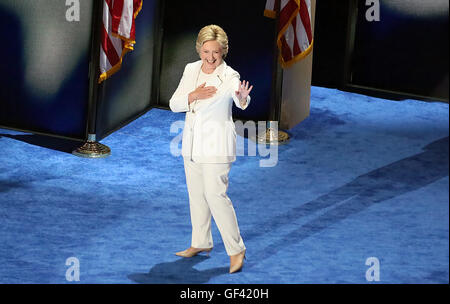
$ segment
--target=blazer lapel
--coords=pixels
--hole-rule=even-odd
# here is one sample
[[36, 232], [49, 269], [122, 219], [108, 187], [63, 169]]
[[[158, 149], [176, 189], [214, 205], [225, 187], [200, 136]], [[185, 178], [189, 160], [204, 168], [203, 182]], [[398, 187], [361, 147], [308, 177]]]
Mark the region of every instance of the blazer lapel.
[[226, 66], [227, 66], [225, 61], [223, 61], [221, 65], [217, 68], [217, 71], [215, 71], [217, 74], [218, 79], [220, 80], [220, 85], [216, 88], [220, 89], [219, 88], [225, 81], [225, 76]]
[[191, 85], [194, 91], [197, 87], [196, 81], [197, 82], [200, 71], [202, 64], [202, 60], [200, 60], [196, 62], [195, 61], [195, 65], [193, 69], [192, 68], [192, 73], [191, 77], [192, 83]]

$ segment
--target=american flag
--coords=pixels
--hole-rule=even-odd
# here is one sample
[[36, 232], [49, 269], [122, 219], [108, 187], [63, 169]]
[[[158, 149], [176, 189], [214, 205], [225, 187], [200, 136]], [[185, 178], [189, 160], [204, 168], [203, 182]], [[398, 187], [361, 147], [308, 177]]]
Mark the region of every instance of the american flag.
[[120, 69], [124, 55], [128, 52], [134, 49], [135, 39], [135, 19], [142, 7], [143, 0], [103, 0], [103, 22], [101, 34], [100, 57], [100, 75], [98, 81], [100, 83], [109, 77]]
[[311, 52], [313, 44], [313, 36], [311, 24], [311, 0], [267, 0], [264, 13], [265, 17], [276, 18], [277, 14], [277, 8], [280, 7], [277, 40], [278, 47], [280, 51], [280, 58], [282, 67], [285, 68], [290, 66], [305, 57]]

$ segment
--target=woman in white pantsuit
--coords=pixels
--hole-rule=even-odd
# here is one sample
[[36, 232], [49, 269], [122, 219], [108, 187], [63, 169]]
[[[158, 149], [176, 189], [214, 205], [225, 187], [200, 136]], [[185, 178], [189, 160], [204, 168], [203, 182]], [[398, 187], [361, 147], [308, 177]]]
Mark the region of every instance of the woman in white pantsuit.
[[197, 37], [196, 48], [201, 60], [186, 65], [183, 75], [177, 88], [170, 100], [170, 109], [175, 112], [186, 112], [185, 125], [183, 133], [182, 150], [189, 198], [192, 229], [191, 247], [175, 254], [184, 257], [191, 257], [201, 252], [210, 252], [214, 246], [211, 233], [211, 216], [213, 216], [222, 237], [226, 251], [230, 258], [230, 273], [236, 272], [242, 268], [246, 249], [240, 233], [236, 216], [232, 203], [226, 193], [228, 186], [228, 176], [232, 163], [236, 158], [236, 132], [232, 117], [232, 107], [233, 103], [241, 109], [246, 110], [250, 101], [249, 94], [253, 87], [246, 81], [241, 82], [239, 74], [225, 63], [224, 59], [228, 52], [228, 37], [222, 28], [216, 25], [209, 25], [201, 29]]

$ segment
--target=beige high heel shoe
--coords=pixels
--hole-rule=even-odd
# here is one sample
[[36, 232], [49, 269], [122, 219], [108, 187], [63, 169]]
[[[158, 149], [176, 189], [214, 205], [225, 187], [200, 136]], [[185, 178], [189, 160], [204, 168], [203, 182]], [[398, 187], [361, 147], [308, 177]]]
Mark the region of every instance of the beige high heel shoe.
[[209, 254], [213, 248], [197, 248], [191, 247], [187, 249], [186, 250], [175, 253], [175, 255], [189, 258], [194, 256], [202, 252], [206, 252], [207, 256], [209, 256]]
[[[244, 250], [240, 253], [232, 256], [230, 256], [230, 267], [229, 272], [230, 274], [238, 271], [242, 269], [244, 263], [244, 259], [246, 259], [245, 254], [246, 250]], [[236, 261], [231, 261], [234, 260]]]

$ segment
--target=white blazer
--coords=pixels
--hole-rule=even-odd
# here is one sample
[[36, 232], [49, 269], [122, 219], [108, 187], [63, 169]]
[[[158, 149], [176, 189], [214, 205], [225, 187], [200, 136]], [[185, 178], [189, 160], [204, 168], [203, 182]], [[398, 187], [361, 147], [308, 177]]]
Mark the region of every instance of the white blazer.
[[170, 100], [169, 104], [170, 108], [173, 112], [186, 112], [182, 143], [182, 156], [198, 163], [228, 163], [236, 160], [236, 135], [235, 126], [232, 117], [232, 109], [233, 101], [236, 106], [244, 111], [247, 108], [250, 101], [250, 96], [247, 97], [247, 102], [244, 109], [235, 94], [239, 87], [240, 75], [223, 61], [213, 72], [214, 76], [206, 84], [206, 86], [215, 86], [217, 90], [214, 96], [210, 98], [196, 101], [189, 105], [188, 100], [188, 94], [195, 90], [197, 86], [197, 82], [202, 64], [201, 60], [187, 64], [184, 70], [183, 75], [177, 88]]

